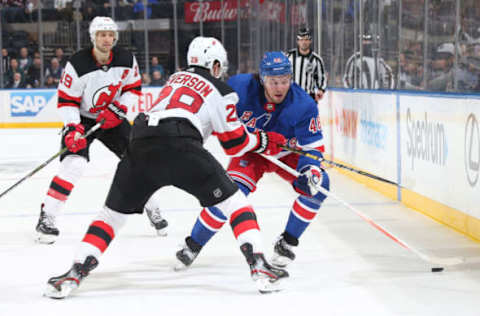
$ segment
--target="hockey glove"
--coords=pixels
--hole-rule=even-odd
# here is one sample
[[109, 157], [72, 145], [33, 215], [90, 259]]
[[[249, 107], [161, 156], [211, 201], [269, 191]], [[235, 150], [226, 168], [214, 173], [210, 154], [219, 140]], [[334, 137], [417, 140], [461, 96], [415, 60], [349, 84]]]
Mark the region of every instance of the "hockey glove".
[[67, 125], [64, 132], [64, 140], [65, 144], [69, 151], [75, 153], [85, 148], [87, 144], [87, 140], [81, 136], [85, 135], [85, 130], [82, 124], [72, 124]]
[[100, 112], [96, 119], [96, 122], [101, 122], [103, 118], [105, 120], [101, 127], [103, 129], [110, 129], [115, 127], [121, 124], [122, 120], [126, 117], [127, 109], [126, 105], [122, 105], [116, 101], [115, 101], [105, 109]]
[[320, 192], [320, 188], [322, 183], [322, 170], [318, 166], [310, 165], [306, 165], [301, 171], [301, 173], [297, 179], [293, 183], [294, 189], [299, 193], [304, 195], [313, 196]]
[[260, 153], [268, 155], [275, 155], [282, 151], [282, 148], [278, 145], [286, 145], [286, 138], [282, 135], [275, 132], [270, 132], [260, 131], [256, 133], [258, 142], [258, 144], [252, 152]]

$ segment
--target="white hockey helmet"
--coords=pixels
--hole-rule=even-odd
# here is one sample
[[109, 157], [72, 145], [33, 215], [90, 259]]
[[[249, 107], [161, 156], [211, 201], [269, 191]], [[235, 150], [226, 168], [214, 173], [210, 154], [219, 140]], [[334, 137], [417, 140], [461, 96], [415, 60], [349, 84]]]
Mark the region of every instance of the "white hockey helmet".
[[227, 54], [221, 42], [215, 38], [211, 37], [202, 37], [200, 36], [193, 39], [189, 46], [187, 56], [187, 63], [190, 67], [193, 65], [203, 67], [209, 69], [211, 74], [213, 75], [213, 71], [212, 71], [215, 61], [218, 61], [220, 65], [220, 74], [216, 76], [218, 78], [228, 71], [228, 63]]
[[91, 41], [95, 46], [96, 33], [99, 31], [113, 31], [115, 35], [115, 39], [113, 43], [113, 47], [117, 43], [119, 35], [118, 34], [118, 27], [116, 23], [110, 17], [96, 16], [91, 22], [89, 28], [89, 32]]

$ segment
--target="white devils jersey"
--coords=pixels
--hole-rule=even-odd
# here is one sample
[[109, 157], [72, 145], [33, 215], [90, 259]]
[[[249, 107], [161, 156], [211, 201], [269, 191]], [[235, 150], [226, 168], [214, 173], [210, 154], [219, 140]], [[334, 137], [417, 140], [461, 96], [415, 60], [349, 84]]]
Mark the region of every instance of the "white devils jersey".
[[249, 133], [244, 126], [238, 119], [236, 111], [236, 105], [239, 96], [224, 82], [211, 76], [209, 70], [199, 67], [192, 67], [184, 71], [175, 73], [171, 76], [154, 103], [154, 107], [147, 113], [149, 117], [149, 125], [157, 125], [159, 120], [172, 117], [186, 118], [198, 129], [204, 140], [212, 134], [216, 135], [225, 151], [229, 155], [239, 156], [255, 148], [258, 143], [257, 135]]
[[98, 113], [114, 101], [127, 106], [138, 102], [138, 96], [141, 92], [141, 79], [137, 62], [134, 56], [129, 52], [121, 48], [115, 47], [111, 53], [109, 63], [105, 65], [99, 65], [96, 61], [93, 54], [93, 48], [89, 48], [83, 49], [73, 55], [67, 63], [58, 86], [58, 107], [65, 123], [80, 123], [80, 115], [93, 119], [97, 117]]

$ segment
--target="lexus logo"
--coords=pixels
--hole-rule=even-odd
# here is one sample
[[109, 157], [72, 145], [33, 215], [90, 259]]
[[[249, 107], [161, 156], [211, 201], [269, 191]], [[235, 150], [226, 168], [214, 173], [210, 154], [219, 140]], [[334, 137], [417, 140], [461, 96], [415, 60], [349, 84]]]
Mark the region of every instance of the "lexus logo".
[[480, 134], [478, 122], [474, 114], [472, 112], [468, 117], [465, 127], [464, 148], [464, 153], [465, 167], [467, 179], [471, 187], [475, 186], [478, 180], [479, 175], [480, 157]]

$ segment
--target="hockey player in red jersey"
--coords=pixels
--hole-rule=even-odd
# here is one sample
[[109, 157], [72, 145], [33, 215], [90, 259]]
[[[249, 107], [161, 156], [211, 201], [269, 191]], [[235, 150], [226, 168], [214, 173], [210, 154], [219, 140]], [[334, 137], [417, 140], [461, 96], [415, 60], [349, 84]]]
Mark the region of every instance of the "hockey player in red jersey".
[[[290, 61], [282, 52], [266, 52], [261, 60], [258, 74], [241, 74], [231, 77], [227, 83], [240, 95], [237, 110], [239, 117], [251, 131], [260, 130], [278, 132], [288, 139], [289, 146], [297, 146], [318, 156], [322, 156], [323, 144], [323, 137], [319, 121], [317, 104], [302, 88], [292, 81], [292, 69]], [[272, 264], [283, 268], [295, 259], [294, 247], [299, 245], [299, 239], [318, 212], [326, 196], [319, 191], [318, 186], [328, 190], [330, 186], [328, 174], [321, 167], [318, 161], [283, 150], [276, 157], [301, 174], [297, 179], [256, 153], [246, 153], [242, 156], [232, 158], [227, 170], [231, 177], [245, 195], [255, 191], [258, 183], [265, 173], [275, 173], [291, 184], [299, 194], [292, 204], [285, 228], [275, 243]], [[186, 268], [192, 264], [202, 248], [225, 223], [227, 218], [220, 210], [212, 208], [204, 208], [197, 219], [184, 248], [177, 252], [178, 267]]]
[[281, 151], [279, 144], [285, 144], [285, 138], [278, 133], [259, 131], [250, 134], [236, 115], [237, 94], [225, 83], [219, 79], [226, 70], [228, 64], [226, 52], [221, 43], [214, 38], [197, 37], [190, 43], [187, 55], [189, 68], [172, 75], [158, 96], [151, 111], [146, 114], [139, 114], [135, 120], [128, 150], [119, 164], [104, 207], [91, 224], [76, 253], [73, 266], [67, 273], [49, 279], [45, 295], [54, 298], [67, 297], [97, 265], [100, 257], [125, 223], [130, 214], [141, 213], [144, 205], [153, 192], [167, 185], [172, 185], [195, 196], [203, 207], [218, 209], [228, 216], [241, 250], [250, 268], [250, 273], [260, 292], [278, 291], [280, 281], [289, 276], [285, 270], [272, 267], [263, 256], [260, 231], [253, 210], [246, 197], [233, 182], [219, 162], [203, 147], [204, 140], [212, 134], [216, 136], [227, 155], [237, 156], [252, 152], [274, 155]]
[[[110, 17], [95, 17], [90, 24], [89, 31], [93, 46], [81, 50], [74, 54], [67, 63], [58, 87], [58, 111], [63, 120], [64, 126], [61, 143], [62, 147], [67, 146], [69, 150], [60, 156], [61, 168], [51, 182], [46, 196], [41, 206], [41, 211], [38, 223], [36, 227], [38, 242], [50, 244], [54, 243], [60, 232], [55, 225], [55, 219], [60, 212], [77, 182], [80, 178], [89, 160], [89, 147], [96, 138], [121, 159], [127, 146], [131, 127], [128, 121], [122, 119], [127, 111], [127, 105], [138, 103], [138, 96], [141, 92], [141, 79], [137, 62], [135, 58], [130, 52], [115, 46], [118, 39], [118, 29], [116, 24]], [[156, 226], [166, 226], [167, 222], [158, 216], [158, 209], [151, 205], [148, 213], [151, 219], [154, 217]], [[97, 123], [104, 121], [100, 129], [85, 139], [81, 137], [89, 129]]]

